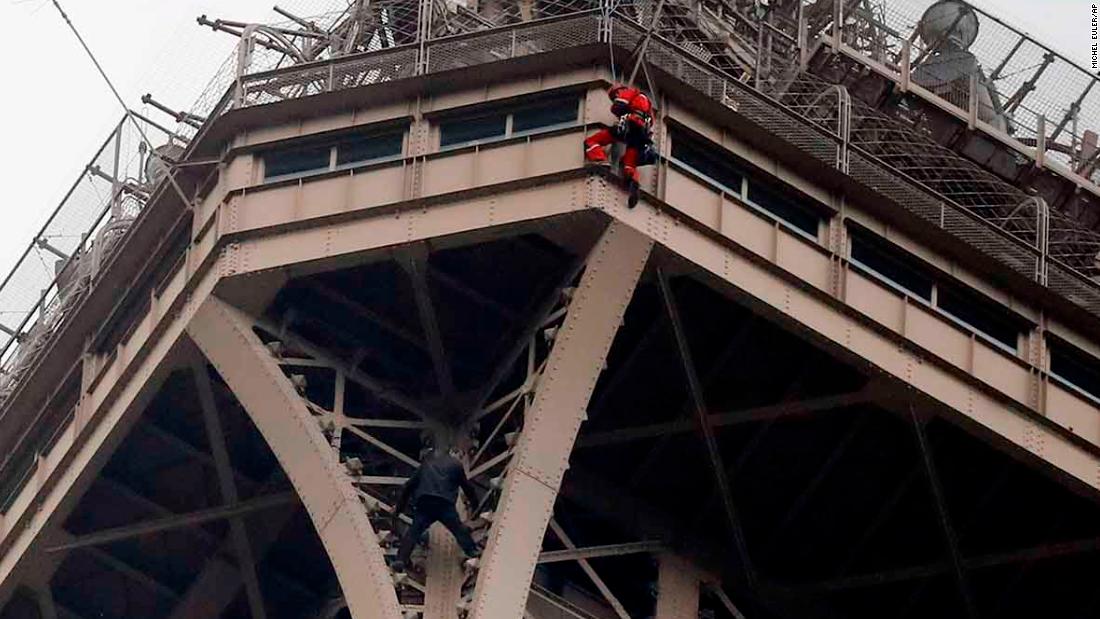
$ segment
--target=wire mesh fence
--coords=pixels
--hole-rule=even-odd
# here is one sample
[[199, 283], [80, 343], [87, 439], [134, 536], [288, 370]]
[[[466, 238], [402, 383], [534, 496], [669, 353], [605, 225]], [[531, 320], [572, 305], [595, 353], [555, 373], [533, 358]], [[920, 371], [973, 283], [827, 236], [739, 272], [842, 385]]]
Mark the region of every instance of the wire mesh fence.
[[[110, 255], [144, 205], [158, 178], [150, 175], [157, 166], [149, 164], [150, 154], [141, 138], [135, 117], [124, 117], [88, 164], [83, 172], [0, 286], [0, 400], [9, 395], [56, 329], [78, 304], [98, 269]], [[144, 122], [142, 130], [166, 141], [170, 137], [153, 125]]]
[[[1080, 173], [1096, 184], [1100, 179], [1095, 169], [1096, 131], [1100, 130], [1100, 88], [1096, 88], [1097, 76], [978, 7], [954, 3], [958, 11], [942, 4], [928, 13], [936, 0], [891, 0], [878, 12], [854, 12], [845, 18], [843, 42], [898, 74], [905, 70], [902, 51], [909, 45], [909, 79], [945, 102], [969, 114], [972, 105], [979, 118], [1029, 148], [1036, 148], [1040, 130], [1045, 138], [1047, 162], [1067, 172]], [[970, 85], [971, 77], [978, 83], [976, 89]]]

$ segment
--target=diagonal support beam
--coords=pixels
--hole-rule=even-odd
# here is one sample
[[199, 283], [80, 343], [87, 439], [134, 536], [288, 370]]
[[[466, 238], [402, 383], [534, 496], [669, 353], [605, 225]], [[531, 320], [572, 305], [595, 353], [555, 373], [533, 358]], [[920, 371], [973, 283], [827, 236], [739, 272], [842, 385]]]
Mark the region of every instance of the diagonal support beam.
[[253, 330], [253, 319], [215, 297], [209, 297], [196, 312], [187, 329], [188, 333], [230, 388], [272, 450], [300, 497], [329, 556], [347, 599], [353, 617], [368, 619], [398, 619], [400, 615], [396, 594], [375, 532], [355, 490], [305, 403]]
[[621, 224], [611, 223], [591, 254], [577, 291], [551, 351], [508, 474], [502, 492], [475, 589], [471, 619], [491, 619], [522, 616], [545, 529], [548, 524], [569, 457], [593, 389], [653, 246], [652, 240]]
[[[231, 463], [209, 373], [205, 361], [196, 357], [191, 360], [191, 368], [201, 409], [206, 434], [215, 463], [215, 469], [222, 501], [230, 505], [239, 503], [239, 493], [233, 476]], [[252, 619], [266, 619], [266, 611], [255, 567], [255, 561], [244, 520], [240, 515], [230, 517], [230, 534], [245, 586], [246, 595]]]
[[[590, 564], [586, 558], [578, 558], [577, 562], [582, 570], [589, 578], [603, 597], [621, 619], [631, 619], [625, 608]], [[555, 520], [551, 519], [549, 525], [554, 534], [568, 550], [577, 550], [577, 547], [567, 534]]]
[[703, 439], [729, 527], [748, 585], [755, 588], [756, 578], [749, 555], [739, 515], [733, 500], [731, 489], [724, 464], [718, 446], [714, 429], [706, 405], [702, 388], [691, 353], [677, 305], [667, 277], [663, 271], [658, 269], [658, 280], [665, 307], [672, 325], [683, 370], [687, 379], [689, 391], [698, 426]]
[[297, 495], [291, 492], [265, 495], [237, 503], [145, 521], [133, 524], [110, 528], [78, 536], [65, 543], [48, 548], [46, 552], [57, 552], [90, 546], [102, 545], [118, 541], [181, 528], [192, 527], [214, 521], [227, 519], [238, 519], [244, 515], [296, 503]]
[[938, 516], [950, 557], [956, 582], [968, 617], [974, 619], [979, 616], [969, 587], [963, 558], [959, 548], [958, 537], [948, 510], [944, 493], [933, 455], [930, 450], [924, 424], [911, 408], [910, 412], [923, 461], [925, 473], [934, 498]]
[[[851, 393], [823, 396], [792, 401], [786, 401], [738, 410], [709, 414], [708, 419], [712, 428], [771, 420], [782, 417], [815, 413], [875, 401], [878, 395], [873, 389], [862, 389]], [[578, 440], [577, 447], [598, 447], [674, 434], [691, 432], [699, 426], [690, 419], [678, 419], [673, 421], [641, 426], [627, 427], [588, 435]]]
[[437, 315], [427, 279], [427, 256], [426, 245], [417, 245], [421, 255], [406, 254], [401, 256], [400, 262], [411, 282], [422, 329], [425, 336], [437, 383], [444, 400], [451, 409], [452, 414], [457, 412], [456, 395], [452, 372], [443, 343]]

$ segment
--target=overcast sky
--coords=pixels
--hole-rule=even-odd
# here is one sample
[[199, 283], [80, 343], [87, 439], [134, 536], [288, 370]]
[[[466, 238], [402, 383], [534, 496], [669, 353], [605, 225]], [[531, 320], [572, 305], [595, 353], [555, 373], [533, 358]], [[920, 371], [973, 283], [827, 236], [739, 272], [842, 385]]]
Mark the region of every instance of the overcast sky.
[[[0, 93], [0, 176], [4, 199], [4, 221], [0, 228], [0, 277], [7, 271], [123, 113], [48, 0], [0, 0], [0, 23], [5, 23], [5, 44], [0, 60], [4, 86]], [[233, 46], [233, 38], [199, 27], [194, 21], [199, 14], [248, 21], [273, 21], [277, 16], [270, 10], [276, 0], [62, 0], [62, 4], [130, 105], [141, 110], [140, 98], [146, 91], [174, 107], [188, 108]], [[1090, 3], [1079, 0], [972, 0], [976, 4], [1000, 16], [1084, 65], [1088, 60]], [[280, 5], [315, 15], [340, 0], [279, 0]]]

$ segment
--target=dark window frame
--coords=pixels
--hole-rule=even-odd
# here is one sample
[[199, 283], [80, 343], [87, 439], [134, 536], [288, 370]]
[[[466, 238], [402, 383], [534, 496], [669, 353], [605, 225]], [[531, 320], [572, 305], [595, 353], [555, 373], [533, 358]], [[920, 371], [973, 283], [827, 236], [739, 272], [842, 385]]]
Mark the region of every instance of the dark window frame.
[[[933, 305], [936, 287], [936, 278], [929, 268], [925, 267], [920, 259], [885, 239], [863, 228], [848, 226], [849, 249], [848, 255], [852, 263], [884, 280], [893, 287], [912, 297], [926, 301], [929, 305]], [[908, 272], [902, 277], [893, 276], [890, 271], [896, 272]], [[866, 259], [874, 254], [878, 254], [879, 262]], [[925, 280], [918, 286], [915, 280]], [[922, 289], [927, 286], [927, 293]]]
[[[406, 126], [382, 130], [345, 132], [321, 138], [311, 138], [283, 146], [263, 150], [259, 154], [264, 163], [263, 182], [269, 183], [358, 167], [363, 165], [401, 158], [404, 154]], [[274, 157], [309, 150], [327, 152], [327, 160], [325, 164], [272, 174], [270, 161]], [[352, 145], [361, 145], [375, 140], [387, 144], [390, 148], [372, 157], [341, 161], [341, 152]]]
[[[1049, 374], [1059, 382], [1082, 394], [1095, 402], [1100, 402], [1100, 357], [1095, 355], [1060, 338], [1048, 336], [1047, 341], [1049, 360]], [[1068, 363], [1068, 367], [1059, 367], [1063, 362]]]
[[[518, 137], [531, 135], [579, 124], [581, 117], [581, 95], [574, 93], [550, 97], [543, 97], [505, 105], [494, 104], [480, 105], [470, 109], [442, 115], [434, 123], [438, 129], [439, 151], [445, 151], [492, 143]], [[447, 127], [485, 119], [496, 119], [504, 124], [502, 131], [466, 139], [448, 139]], [[538, 110], [554, 110], [556, 106], [560, 110], [570, 110], [571, 118], [567, 119], [551, 116], [552, 122], [538, 123], [519, 129], [514, 128], [517, 115]]]

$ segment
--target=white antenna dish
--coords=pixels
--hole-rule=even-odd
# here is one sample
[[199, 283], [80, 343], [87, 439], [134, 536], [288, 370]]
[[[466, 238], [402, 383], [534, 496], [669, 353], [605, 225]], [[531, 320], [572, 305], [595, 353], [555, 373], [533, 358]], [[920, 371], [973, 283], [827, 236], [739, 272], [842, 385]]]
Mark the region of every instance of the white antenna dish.
[[928, 8], [922, 16], [918, 26], [918, 32], [923, 43], [927, 48], [966, 50], [973, 44], [977, 37], [980, 24], [977, 14], [971, 6], [959, 0], [940, 0]]

